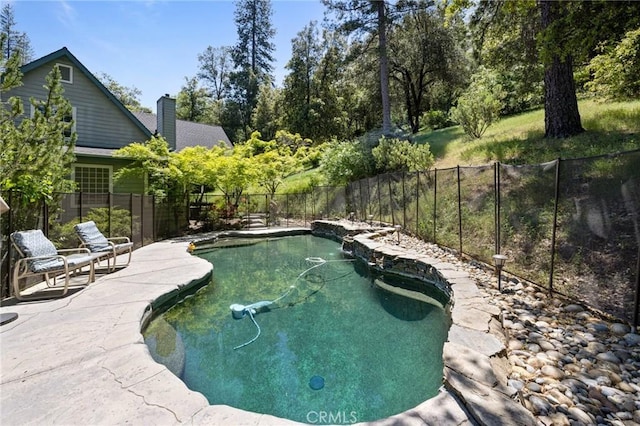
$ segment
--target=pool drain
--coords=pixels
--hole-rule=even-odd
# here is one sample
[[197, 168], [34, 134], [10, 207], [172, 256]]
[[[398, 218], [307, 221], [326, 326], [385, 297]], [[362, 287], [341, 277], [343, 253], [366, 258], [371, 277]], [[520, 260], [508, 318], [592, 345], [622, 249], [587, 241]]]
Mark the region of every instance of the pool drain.
[[309, 382], [309, 386], [314, 390], [319, 390], [323, 388], [324, 386], [324, 382], [325, 382], [323, 377], [316, 375], [311, 378]]

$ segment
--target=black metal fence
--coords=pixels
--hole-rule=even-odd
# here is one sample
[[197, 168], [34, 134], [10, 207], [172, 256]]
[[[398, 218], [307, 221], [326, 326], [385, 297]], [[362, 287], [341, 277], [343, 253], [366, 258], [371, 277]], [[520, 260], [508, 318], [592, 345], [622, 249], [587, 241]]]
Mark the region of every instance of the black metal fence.
[[583, 302], [592, 307], [638, 325], [640, 280], [640, 150], [605, 156], [556, 161], [535, 165], [509, 165], [497, 163], [492, 165], [431, 170], [427, 172], [388, 174], [353, 182], [347, 186], [347, 206], [359, 219], [381, 221], [400, 225], [407, 231], [425, 240], [455, 249], [459, 253], [492, 264], [492, 255], [499, 253], [507, 255], [509, 259], [505, 270], [548, 289]]
[[[352, 211], [356, 219], [368, 221], [372, 220], [401, 225], [406, 232], [490, 264], [495, 253], [502, 253], [509, 257], [505, 270], [545, 288], [583, 302], [597, 309], [638, 325], [640, 288], [640, 150], [618, 154], [580, 159], [559, 160], [537, 165], [509, 165], [498, 163], [491, 165], [430, 170], [425, 172], [386, 174], [354, 182], [344, 188], [316, 187], [311, 192], [299, 194], [250, 194], [242, 196], [237, 204], [222, 196], [192, 196], [190, 200], [158, 203], [150, 196], [131, 194], [64, 194], [59, 208], [42, 208], [36, 223], [25, 229], [40, 228], [60, 247], [75, 247], [73, 224], [93, 219], [108, 236], [129, 236], [137, 247], [159, 240], [188, 232], [190, 223], [235, 218], [237, 226], [251, 226], [254, 218], [266, 226], [300, 226], [320, 218], [346, 218]], [[2, 271], [8, 270], [7, 235], [16, 230], [25, 228], [11, 219], [21, 212], [13, 209], [0, 217], [2, 228]], [[3, 272], [2, 297], [7, 297], [6, 273]]]
[[153, 242], [191, 232], [204, 222], [223, 217], [238, 227], [258, 226], [251, 218], [261, 222], [259, 226], [303, 226], [318, 218], [342, 218], [346, 212], [344, 188], [328, 187], [316, 187], [310, 193], [294, 194], [249, 194], [242, 197], [237, 205], [224, 196], [192, 196], [191, 199], [158, 201], [152, 196], [133, 194], [70, 193], [61, 195], [59, 205], [48, 205], [42, 201], [29, 203], [17, 199], [11, 193], [2, 195], [12, 209], [0, 217], [0, 255], [2, 260], [1, 275], [1, 298], [9, 297], [9, 281], [13, 255], [8, 236], [16, 230], [41, 229], [58, 248], [71, 248], [80, 245], [74, 230], [75, 224], [92, 219], [107, 237], [128, 236], [137, 248]]

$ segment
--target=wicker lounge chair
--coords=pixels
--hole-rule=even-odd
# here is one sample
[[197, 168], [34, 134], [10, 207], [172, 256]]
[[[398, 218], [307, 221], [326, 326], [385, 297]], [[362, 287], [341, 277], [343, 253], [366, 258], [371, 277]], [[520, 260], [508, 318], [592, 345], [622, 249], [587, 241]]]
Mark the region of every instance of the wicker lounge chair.
[[[81, 246], [90, 250], [93, 254], [98, 255], [98, 259], [106, 259], [108, 272], [114, 271], [117, 265], [123, 267], [129, 265], [133, 248], [133, 244], [128, 237], [120, 237], [106, 238], [97, 227], [94, 221], [88, 221], [75, 225], [74, 229], [81, 241]], [[128, 253], [128, 261], [124, 264], [116, 265], [117, 255]], [[113, 264], [110, 263], [113, 259]]]
[[[98, 259], [88, 249], [82, 248], [57, 250], [51, 241], [45, 236], [41, 230], [16, 231], [9, 237], [19, 257], [14, 266], [12, 281], [14, 296], [19, 300], [32, 300], [55, 297], [62, 297], [67, 293], [70, 285], [70, 278], [73, 273], [89, 266], [88, 281], [80, 285], [86, 286], [95, 280], [94, 262]], [[37, 275], [44, 275], [46, 285], [50, 288], [58, 288], [52, 291], [43, 291], [24, 295], [20, 287], [20, 280]], [[56, 277], [64, 275], [64, 285], [61, 289], [56, 282]]]

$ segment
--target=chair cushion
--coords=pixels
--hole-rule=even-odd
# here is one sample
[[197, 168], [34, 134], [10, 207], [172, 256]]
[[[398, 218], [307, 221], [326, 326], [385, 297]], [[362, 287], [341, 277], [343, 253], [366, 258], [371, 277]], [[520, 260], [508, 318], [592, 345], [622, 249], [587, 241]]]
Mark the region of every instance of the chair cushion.
[[88, 221], [75, 225], [74, 228], [79, 237], [91, 252], [102, 251], [109, 248], [109, 243], [106, 237], [98, 229], [94, 221]]
[[[51, 241], [46, 238], [41, 230], [30, 230], [28, 231], [19, 231], [14, 233], [12, 237], [15, 244], [24, 255], [26, 257], [53, 256], [57, 256], [57, 250]], [[62, 261], [54, 259], [41, 259], [39, 260], [33, 260], [28, 262], [30, 271], [36, 272], [44, 268], [48, 270], [58, 269], [63, 265]]]

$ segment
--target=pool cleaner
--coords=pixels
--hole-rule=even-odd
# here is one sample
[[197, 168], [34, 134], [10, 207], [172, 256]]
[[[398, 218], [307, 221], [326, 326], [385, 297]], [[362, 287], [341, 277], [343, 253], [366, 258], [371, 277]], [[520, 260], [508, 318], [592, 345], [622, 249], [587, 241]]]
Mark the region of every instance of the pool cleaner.
[[[257, 340], [261, 333], [261, 330], [254, 316], [262, 310], [280, 301], [286, 297], [295, 289], [298, 281], [312, 270], [326, 264], [328, 261], [320, 257], [307, 257], [305, 261], [313, 266], [308, 268], [298, 275], [293, 285], [292, 285], [281, 295], [277, 298], [271, 301], [267, 300], [257, 302], [247, 305], [235, 304], [229, 305], [234, 319], [241, 319], [248, 315], [256, 327], [257, 333], [252, 339], [244, 343], [233, 348], [235, 350], [246, 346]], [[354, 261], [354, 259], [346, 259], [344, 260], [335, 260], [334, 262]]]

